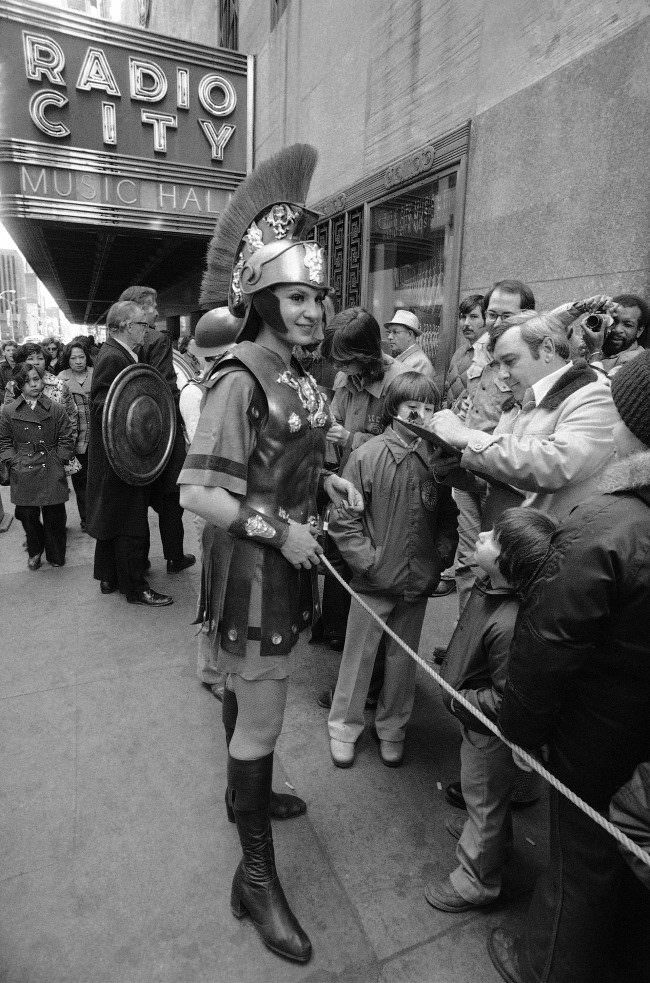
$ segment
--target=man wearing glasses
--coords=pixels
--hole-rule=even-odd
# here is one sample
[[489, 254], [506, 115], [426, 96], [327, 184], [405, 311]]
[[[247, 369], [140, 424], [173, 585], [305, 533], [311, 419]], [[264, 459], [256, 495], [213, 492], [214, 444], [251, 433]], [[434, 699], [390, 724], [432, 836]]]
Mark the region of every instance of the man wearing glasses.
[[101, 349], [94, 367], [90, 401], [90, 434], [88, 456], [87, 513], [87, 531], [96, 541], [94, 568], [94, 578], [100, 581], [101, 594], [110, 594], [118, 590], [125, 595], [128, 602], [158, 607], [170, 605], [174, 599], [150, 589], [144, 575], [149, 533], [147, 517], [150, 491], [148, 487], [128, 485], [118, 477], [107, 459], [102, 436], [102, 417], [105, 401], [112, 382], [123, 369], [139, 361], [134, 349], [141, 345], [149, 323], [142, 308], [129, 301], [115, 303], [108, 311], [106, 322], [108, 339]]

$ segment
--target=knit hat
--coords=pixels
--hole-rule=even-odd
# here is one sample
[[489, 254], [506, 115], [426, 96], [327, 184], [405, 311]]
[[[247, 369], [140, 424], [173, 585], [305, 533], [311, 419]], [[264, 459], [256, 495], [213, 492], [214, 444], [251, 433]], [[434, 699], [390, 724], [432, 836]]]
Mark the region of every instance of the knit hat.
[[611, 383], [612, 396], [618, 412], [625, 425], [641, 442], [650, 447], [650, 351], [644, 350], [641, 354], [625, 364], [613, 375]]

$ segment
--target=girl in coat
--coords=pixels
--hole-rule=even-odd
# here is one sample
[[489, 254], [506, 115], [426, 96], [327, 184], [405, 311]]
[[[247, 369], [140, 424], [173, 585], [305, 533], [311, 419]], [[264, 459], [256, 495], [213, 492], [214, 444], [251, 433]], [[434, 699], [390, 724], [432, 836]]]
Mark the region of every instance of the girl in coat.
[[66, 502], [69, 494], [64, 465], [74, 454], [74, 437], [71, 424], [64, 409], [43, 394], [43, 374], [35, 367], [23, 363], [14, 369], [13, 380], [20, 395], [14, 402], [4, 405], [0, 411], [0, 459], [9, 463], [11, 478], [11, 501], [16, 505], [15, 516], [22, 522], [27, 538], [29, 570], [36, 570], [40, 567], [43, 550], [49, 563], [54, 566], [64, 566], [66, 550]]

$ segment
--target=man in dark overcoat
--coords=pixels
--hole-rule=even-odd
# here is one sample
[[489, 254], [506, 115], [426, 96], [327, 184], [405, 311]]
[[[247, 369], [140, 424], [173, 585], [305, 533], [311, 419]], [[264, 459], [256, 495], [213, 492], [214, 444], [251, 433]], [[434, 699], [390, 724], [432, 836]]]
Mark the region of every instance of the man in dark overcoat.
[[157, 606], [170, 605], [173, 598], [152, 591], [144, 576], [149, 537], [147, 516], [149, 501], [149, 488], [130, 485], [120, 479], [108, 461], [102, 437], [102, 418], [105, 401], [112, 382], [123, 369], [139, 361], [133, 349], [140, 344], [148, 325], [139, 306], [131, 302], [118, 302], [109, 309], [106, 322], [108, 339], [101, 349], [94, 367], [90, 404], [90, 434], [88, 454], [87, 513], [87, 532], [96, 539], [94, 576], [100, 583], [101, 593], [108, 594], [119, 588], [129, 602]]
[[120, 296], [119, 301], [130, 301], [139, 305], [148, 324], [141, 344], [137, 350], [139, 361], [155, 368], [167, 382], [175, 402], [177, 419], [176, 436], [171, 456], [163, 472], [149, 487], [149, 505], [159, 515], [159, 530], [168, 573], [177, 573], [195, 563], [195, 555], [184, 553], [183, 511], [179, 499], [180, 491], [177, 480], [184, 463], [186, 452], [179, 406], [179, 393], [173, 360], [171, 340], [167, 332], [156, 327], [157, 316], [157, 291], [153, 287], [135, 285], [126, 288]]

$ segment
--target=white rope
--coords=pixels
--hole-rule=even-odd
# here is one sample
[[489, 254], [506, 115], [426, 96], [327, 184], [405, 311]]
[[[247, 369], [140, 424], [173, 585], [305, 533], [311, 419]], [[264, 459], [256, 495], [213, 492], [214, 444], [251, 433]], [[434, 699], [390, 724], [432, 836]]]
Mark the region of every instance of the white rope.
[[624, 847], [650, 868], [650, 855], [612, 823], [578, 796], [551, 773], [535, 758], [522, 748], [506, 739], [495, 723], [469, 702], [462, 694], [457, 691], [395, 633], [379, 616], [346, 582], [323, 554], [319, 558], [327, 569], [348, 592], [351, 596], [411, 658], [415, 660], [442, 688], [512, 750], [524, 761], [572, 803], [617, 840]]

